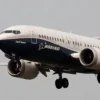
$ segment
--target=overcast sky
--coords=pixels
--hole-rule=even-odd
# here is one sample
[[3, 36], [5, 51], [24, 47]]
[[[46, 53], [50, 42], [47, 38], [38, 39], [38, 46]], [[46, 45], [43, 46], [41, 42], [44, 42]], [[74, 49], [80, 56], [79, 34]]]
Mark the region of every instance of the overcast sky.
[[[56, 29], [61, 31], [72, 32], [76, 34], [89, 36], [94, 37], [100, 36], [100, 0], [0, 0], [0, 30], [2, 30], [10, 26], [15, 25], [22, 24], [31, 25], [35, 25], [49, 28]], [[74, 75], [64, 74], [63, 76], [68, 78], [70, 83], [69, 89], [65, 89], [57, 90], [54, 85], [55, 80], [59, 77], [56, 75], [52, 76], [52, 72], [48, 74], [48, 78], [46, 78], [42, 75], [40, 74], [36, 79], [29, 81], [12, 77], [8, 75], [6, 67], [0, 67], [0, 100], [100, 100], [100, 84], [98, 84], [95, 75], [81, 75], [83, 74]], [[0, 52], [0, 61], [2, 62], [6, 62], [8, 61], [4, 56], [3, 52]]]

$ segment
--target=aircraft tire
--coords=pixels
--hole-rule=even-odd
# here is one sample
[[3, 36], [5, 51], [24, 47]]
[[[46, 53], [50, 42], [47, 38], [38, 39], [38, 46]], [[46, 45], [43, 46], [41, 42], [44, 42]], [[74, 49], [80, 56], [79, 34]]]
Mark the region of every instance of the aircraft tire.
[[61, 89], [62, 87], [62, 80], [61, 79], [57, 79], [55, 82], [55, 85], [57, 89]]
[[63, 88], [67, 88], [69, 86], [69, 82], [67, 78], [63, 78], [62, 80], [62, 84]]

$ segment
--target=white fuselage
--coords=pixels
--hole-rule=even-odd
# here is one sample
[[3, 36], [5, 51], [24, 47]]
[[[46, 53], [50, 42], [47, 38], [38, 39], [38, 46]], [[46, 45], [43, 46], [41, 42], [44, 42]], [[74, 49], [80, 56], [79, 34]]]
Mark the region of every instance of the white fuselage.
[[[67, 62], [68, 66], [69, 66], [73, 63], [71, 63], [72, 58], [70, 61], [68, 57], [74, 52], [77, 53], [81, 52], [84, 48], [96, 48], [100, 49], [100, 40], [95, 38], [92, 38], [84, 36], [76, 35], [71, 33], [63, 32], [51, 29], [34, 26], [26, 26], [21, 25], [19, 26], [13, 26], [8, 28], [1, 32], [0, 39], [0, 41], [5, 40], [6, 40], [7, 43], [10, 43], [5, 45], [9, 48], [9, 52], [2, 45], [2, 51], [3, 51], [7, 54], [12, 56], [15, 55], [13, 54], [18, 55], [23, 58], [22, 59], [34, 61], [53, 64], [62, 64], [66, 65]], [[76, 60], [73, 64], [76, 64], [76, 66], [81, 66], [80, 61], [78, 64]], [[14, 34], [14, 32], [12, 32], [16, 30], [21, 32], [18, 34]], [[11, 33], [7, 32], [5, 31], [12, 31]]]
[[[48, 41], [52, 43], [68, 49], [78, 52], [85, 48], [89, 47], [93, 47], [98, 48], [100, 49], [100, 40], [95, 38], [92, 38], [84, 36], [76, 35], [71, 33], [58, 31], [56, 30], [45, 28], [34, 26], [12, 26], [14, 27], [10, 27], [5, 30], [20, 30], [21, 32], [22, 33], [17, 35], [10, 33], [5, 34], [7, 33], [5, 33], [1, 34], [1, 38], [0, 36], [1, 41], [3, 39], [7, 40], [5, 39], [15, 39], [26, 38], [30, 38], [32, 43], [36, 44], [37, 43], [37, 38], [38, 39], [41, 39], [45, 41]], [[36, 39], [35, 41], [33, 41], [31, 40], [34, 38]]]

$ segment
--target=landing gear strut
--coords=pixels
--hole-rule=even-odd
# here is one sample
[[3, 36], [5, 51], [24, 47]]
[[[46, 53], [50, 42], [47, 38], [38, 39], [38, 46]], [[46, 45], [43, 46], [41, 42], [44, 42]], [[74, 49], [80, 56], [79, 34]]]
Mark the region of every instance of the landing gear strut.
[[69, 86], [69, 82], [67, 78], [62, 78], [62, 74], [59, 74], [59, 80], [58, 78], [55, 82], [55, 85], [57, 89], [61, 89], [63, 86], [63, 88], [67, 88]]

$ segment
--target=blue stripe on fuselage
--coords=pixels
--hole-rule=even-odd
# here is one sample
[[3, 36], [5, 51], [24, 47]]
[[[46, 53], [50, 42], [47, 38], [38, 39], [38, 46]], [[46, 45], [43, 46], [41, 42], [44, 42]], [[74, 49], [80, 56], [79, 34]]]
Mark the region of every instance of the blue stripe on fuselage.
[[37, 39], [33, 39], [26, 38], [22, 39], [18, 39], [4, 40], [0, 41], [1, 47], [0, 47], [4, 53], [5, 52], [7, 54], [11, 55], [13, 53], [19, 56], [23, 59], [27, 60], [40, 62], [44, 63], [53, 64], [59, 65], [63, 65], [66, 66], [64, 65], [70, 66], [72, 64], [72, 60], [73, 62], [73, 64], [80, 65], [80, 63], [74, 60], [70, 57], [70, 54], [75, 52], [75, 51], [67, 49], [67, 48], [62, 47], [58, 45], [45, 40], [39, 39], [35, 40]]

